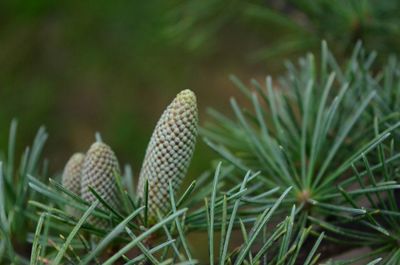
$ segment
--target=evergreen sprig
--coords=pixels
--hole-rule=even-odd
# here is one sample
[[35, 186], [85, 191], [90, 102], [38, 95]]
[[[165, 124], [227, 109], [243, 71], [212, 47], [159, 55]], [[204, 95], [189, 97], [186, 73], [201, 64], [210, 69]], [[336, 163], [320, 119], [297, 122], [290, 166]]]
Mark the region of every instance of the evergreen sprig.
[[[41, 169], [41, 154], [47, 134], [41, 127], [31, 148], [26, 149], [18, 169], [15, 165], [16, 121], [12, 121], [7, 154], [0, 159], [0, 262], [19, 264], [195, 264], [202, 262], [192, 249], [199, 243], [189, 240], [193, 231], [207, 234], [206, 245], [209, 251], [208, 264], [291, 264], [352, 264], [357, 261], [370, 264], [396, 264], [400, 263], [398, 198], [400, 164], [399, 139], [399, 70], [393, 58], [381, 73], [373, 69], [374, 53], [366, 53], [358, 43], [351, 57], [342, 67], [323, 43], [320, 63], [312, 54], [299, 60], [299, 67], [287, 62], [288, 73], [279, 79], [279, 85], [267, 77], [265, 87], [253, 79], [253, 89], [248, 88], [236, 78], [231, 78], [251, 103], [253, 110], [240, 107], [236, 100], [230, 100], [236, 118], [232, 119], [214, 110], [209, 111], [215, 120], [201, 130], [206, 142], [228, 162], [202, 174], [180, 193], [177, 191], [189, 165], [197, 133], [197, 106], [193, 92], [186, 90], [179, 94], [162, 116], [150, 142], [137, 190], [130, 165], [120, 170], [115, 153], [96, 135], [97, 141], [86, 154], [69, 161], [60, 180], [57, 176], [47, 180], [46, 162]], [[367, 247], [372, 250], [366, 254], [344, 260], [335, 260], [327, 249], [339, 245], [350, 248]], [[22, 245], [31, 250], [29, 257], [20, 250]]]
[[[386, 108], [381, 108], [383, 99], [396, 95], [398, 88], [393, 77], [397, 78], [393, 63], [386, 72], [385, 78], [371, 70], [372, 64], [375, 54], [366, 54], [359, 43], [350, 59], [343, 66], [339, 65], [323, 42], [320, 65], [317, 64], [312, 54], [300, 59], [297, 69], [292, 63], [287, 63], [288, 73], [279, 79], [279, 84], [273, 84], [271, 77], [267, 77], [265, 86], [252, 79], [253, 90], [247, 87], [235, 77], [231, 78], [252, 105], [253, 109], [241, 108], [235, 99], [230, 100], [236, 119], [232, 119], [214, 110], [210, 110], [210, 115], [214, 118], [214, 122], [208, 124], [201, 130], [207, 144], [224, 158], [233, 164], [239, 171], [260, 170], [262, 184], [257, 188], [260, 192], [278, 187], [283, 188], [294, 187], [285, 200], [287, 210], [295, 203], [299, 213], [295, 216], [300, 220], [306, 219], [323, 222], [329, 217], [344, 223], [351, 216], [361, 217], [371, 215], [369, 210], [352, 203], [342, 196], [342, 192], [337, 186], [351, 187], [351, 194], [362, 194], [367, 197], [381, 190], [387, 192], [398, 189], [397, 177], [391, 176], [386, 180], [381, 174], [375, 178], [380, 187], [366, 187], [358, 184], [357, 178], [351, 176], [351, 168], [359, 159], [368, 158], [371, 162], [370, 172], [378, 171], [382, 162], [381, 156], [377, 155], [376, 149], [383, 149], [386, 164], [399, 165], [399, 155], [396, 146], [398, 140], [399, 114], [398, 109], [391, 107], [397, 104], [395, 98]], [[273, 203], [277, 198], [273, 199], [256, 200], [261, 204]], [[297, 220], [298, 228], [303, 229], [307, 224]]]
[[10, 128], [8, 146], [6, 156], [0, 160], [0, 263], [28, 264], [29, 262], [21, 249], [25, 244], [27, 233], [35, 227], [35, 222], [39, 219], [33, 208], [28, 205], [28, 200], [35, 198], [40, 201], [40, 196], [28, 188], [28, 176], [34, 174], [45, 177], [47, 174], [47, 164], [41, 161], [42, 151], [48, 135], [43, 127], [39, 128], [31, 147], [26, 147], [18, 165], [15, 161], [16, 157], [17, 125], [17, 120], [12, 120]]
[[[38, 260], [48, 260], [57, 265], [62, 260], [67, 260], [74, 264], [86, 264], [97, 257], [102, 260], [102, 264], [111, 264], [121, 259], [128, 264], [133, 264], [147, 259], [156, 264], [162, 261], [170, 261], [165, 264], [176, 264], [177, 261], [189, 264], [196, 264], [196, 259], [192, 256], [190, 244], [187, 238], [191, 231], [208, 231], [210, 250], [214, 250], [213, 231], [224, 231], [219, 245], [224, 247], [220, 249], [219, 264], [241, 264], [251, 256], [254, 256], [254, 261], [260, 260], [268, 250], [274, 253], [282, 246], [273, 243], [287, 237], [289, 241], [301, 239], [292, 239], [290, 234], [285, 236], [288, 231], [288, 226], [292, 227], [295, 211], [291, 211], [291, 217], [283, 221], [269, 237], [263, 229], [265, 225], [273, 216], [289, 189], [274, 204], [265, 206], [260, 214], [253, 214], [251, 218], [246, 216], [245, 209], [247, 205], [242, 202], [243, 198], [252, 199], [251, 191], [246, 188], [248, 184], [255, 181], [259, 175], [248, 172], [240, 185], [232, 188], [225, 192], [220, 192], [221, 186], [216, 184], [225, 179], [227, 171], [222, 169], [220, 164], [216, 170], [212, 187], [199, 187], [194, 181], [179, 199], [175, 199], [172, 184], [170, 190], [171, 211], [166, 215], [159, 214], [159, 220], [147, 228], [142, 217], [146, 206], [138, 204], [137, 200], [125, 192], [122, 199], [130, 202], [129, 208], [116, 212], [100, 195], [96, 202], [90, 205], [51, 179], [49, 187], [30, 176], [30, 185], [36, 192], [52, 199], [57, 207], [51, 207], [35, 201], [29, 202], [43, 212], [35, 234], [30, 235], [35, 252], [31, 254]], [[246, 242], [237, 253], [228, 250], [234, 229], [243, 228], [253, 223], [253, 226], [248, 234], [243, 234]], [[106, 220], [113, 224], [112, 228], [102, 227], [96, 227], [85, 221], [91, 216]], [[61, 207], [64, 204], [80, 209], [85, 212], [80, 219], [76, 219]], [[260, 240], [264, 231], [264, 246], [257, 252], [254, 248], [256, 239]], [[104, 255], [112, 246], [114, 255], [105, 259]], [[95, 244], [89, 244], [85, 241], [95, 240], [86, 235], [97, 235]], [[302, 243], [309, 233], [309, 229], [303, 231]], [[50, 228], [50, 233], [42, 233], [44, 225]], [[296, 256], [280, 257], [296, 260], [298, 250]], [[39, 255], [38, 250], [43, 248], [47, 251]], [[202, 198], [190, 195], [198, 193], [202, 194]], [[59, 196], [61, 191], [66, 196]], [[96, 207], [103, 204], [103, 208]], [[154, 256], [157, 251], [158, 255]]]
[[[358, 261], [371, 261], [379, 259], [381, 264], [396, 264], [400, 263], [400, 249], [398, 243], [400, 239], [399, 226], [399, 219], [398, 190], [400, 186], [398, 182], [399, 176], [399, 156], [394, 159], [386, 158], [395, 152], [394, 145], [388, 147], [380, 144], [375, 151], [379, 160], [376, 164], [372, 164], [370, 160], [364, 155], [352, 163], [351, 168], [353, 175], [348, 178], [343, 184], [338, 186], [343, 198], [350, 204], [357, 208], [365, 209], [366, 214], [361, 216], [353, 215], [341, 216], [342, 220], [339, 225], [337, 221], [333, 222], [329, 222], [310, 217], [310, 219], [315, 225], [319, 225], [323, 230], [327, 231], [329, 238], [334, 241], [339, 241], [345, 244], [359, 247], [362, 246], [369, 246], [372, 251], [348, 260], [332, 262], [334, 264], [351, 264]], [[356, 180], [356, 185], [360, 186], [362, 190], [356, 190], [351, 186], [355, 184], [352, 180]]]

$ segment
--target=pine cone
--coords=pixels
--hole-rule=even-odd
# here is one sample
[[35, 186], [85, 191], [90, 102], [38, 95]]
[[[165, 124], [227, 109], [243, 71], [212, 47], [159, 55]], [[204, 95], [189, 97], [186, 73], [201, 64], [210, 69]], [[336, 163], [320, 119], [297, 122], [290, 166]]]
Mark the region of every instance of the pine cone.
[[[91, 187], [113, 208], [117, 208], [118, 202], [117, 188], [114, 174], [119, 174], [120, 172], [117, 159], [111, 148], [107, 145], [100, 142], [95, 142], [90, 148], [86, 155], [84, 162], [82, 173], [82, 178], [81, 195], [83, 199], [90, 203], [94, 203], [97, 199], [88, 188]], [[88, 220], [92, 225], [98, 225], [103, 227], [107, 226], [107, 222], [91, 216]], [[99, 206], [99, 208], [104, 208], [103, 206]]]
[[174, 191], [178, 189], [190, 163], [191, 158], [194, 151], [197, 133], [198, 119], [198, 113], [195, 94], [189, 90], [185, 90], [180, 92], [164, 112], [158, 122], [149, 143], [140, 174], [138, 189], [138, 196], [143, 199], [145, 183], [148, 179], [149, 219], [152, 223], [156, 220], [157, 209], [163, 214], [167, 213], [170, 208], [169, 185], [170, 180]]
[[[62, 186], [64, 187], [76, 195], [80, 196], [81, 192], [81, 172], [85, 156], [84, 154], [80, 153], [75, 153], [68, 161], [64, 169], [62, 177]], [[66, 210], [71, 216], [79, 217], [81, 212], [67, 205]]]
[[82, 168], [85, 155], [81, 153], [75, 153], [68, 161], [64, 169], [62, 177], [62, 186], [77, 195], [80, 196], [81, 192], [81, 170]]

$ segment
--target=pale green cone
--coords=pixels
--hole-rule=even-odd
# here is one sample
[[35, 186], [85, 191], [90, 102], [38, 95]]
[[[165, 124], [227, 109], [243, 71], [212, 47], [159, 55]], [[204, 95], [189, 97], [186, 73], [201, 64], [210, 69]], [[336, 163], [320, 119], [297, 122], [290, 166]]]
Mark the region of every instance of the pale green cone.
[[164, 215], [170, 208], [169, 181], [171, 181], [174, 192], [178, 189], [187, 170], [194, 151], [197, 134], [198, 124], [198, 113], [195, 93], [190, 90], [185, 90], [180, 92], [164, 112], [158, 122], [155, 128], [147, 149], [140, 174], [138, 189], [138, 196], [143, 199], [145, 182], [148, 180], [149, 218], [152, 222], [156, 219], [157, 210]]
[[[82, 171], [81, 195], [84, 200], [90, 203], [94, 203], [97, 199], [89, 189], [91, 187], [113, 208], [117, 208], [118, 204], [117, 185], [116, 186], [115, 174], [120, 174], [119, 164], [115, 155], [111, 148], [107, 145], [100, 142], [95, 142], [90, 148], [86, 155]], [[94, 217], [89, 217], [88, 219], [89, 223], [103, 227], [107, 226], [107, 222]], [[104, 208], [103, 206], [99, 206], [100, 208]]]
[[[85, 155], [81, 153], [74, 153], [68, 161], [64, 169], [62, 176], [62, 186], [64, 187], [76, 195], [80, 196], [81, 192], [81, 172], [83, 165]], [[80, 211], [73, 208], [67, 205], [66, 209], [67, 213], [78, 218], [81, 213]]]
[[62, 185], [67, 189], [77, 195], [80, 196], [81, 190], [81, 172], [85, 156], [84, 154], [80, 153], [74, 153], [68, 161], [64, 169], [62, 177]]

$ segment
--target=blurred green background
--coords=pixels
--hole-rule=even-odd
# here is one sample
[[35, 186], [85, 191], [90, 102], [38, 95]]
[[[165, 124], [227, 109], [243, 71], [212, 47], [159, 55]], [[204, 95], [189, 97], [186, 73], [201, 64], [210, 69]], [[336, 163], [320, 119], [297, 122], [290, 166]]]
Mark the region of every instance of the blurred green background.
[[[49, 159], [51, 172], [59, 172], [72, 152], [86, 150], [94, 139], [95, 131], [101, 132], [104, 140], [114, 148], [119, 157], [121, 163], [131, 163], [137, 174], [153, 128], [163, 110], [180, 90], [189, 88], [195, 91], [198, 96], [201, 123], [207, 120], [206, 107], [211, 106], [220, 110], [229, 109], [229, 97], [238, 93], [227, 77], [233, 73], [246, 82], [251, 78], [263, 79], [266, 74], [275, 75], [283, 71], [283, 59], [296, 57], [307, 51], [318, 51], [321, 40], [325, 38], [338, 56], [346, 56], [358, 39], [363, 39], [368, 49], [375, 49], [384, 55], [399, 52], [399, 1], [324, 1], [278, 1], [229, 1], [225, 0], [187, 1], [163, 1], [159, 0], [143, 1], [66, 1], [62, 2], [46, 0], [27, 1], [19, 0], [0, 1], [0, 142], [5, 147], [10, 120], [14, 117], [18, 118], [20, 126], [18, 145], [21, 150], [30, 141], [40, 125], [46, 125], [50, 134], [45, 155]], [[189, 174], [193, 177], [205, 170], [214, 156], [200, 140]]]

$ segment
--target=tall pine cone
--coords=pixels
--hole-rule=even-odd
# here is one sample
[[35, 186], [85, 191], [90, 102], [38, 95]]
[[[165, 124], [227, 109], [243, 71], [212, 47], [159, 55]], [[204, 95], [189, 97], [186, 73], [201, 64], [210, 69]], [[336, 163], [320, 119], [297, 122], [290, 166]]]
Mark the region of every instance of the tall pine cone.
[[143, 199], [145, 183], [148, 179], [149, 221], [154, 222], [157, 216], [157, 209], [161, 214], [165, 214], [170, 208], [169, 185], [170, 180], [174, 191], [178, 189], [190, 163], [191, 158], [194, 151], [197, 133], [198, 121], [198, 113], [195, 94], [190, 90], [185, 90], [180, 92], [164, 112], [158, 122], [149, 143], [143, 163], [140, 175], [138, 187], [138, 196]]
[[[83, 165], [85, 155], [81, 153], [75, 153], [68, 161], [64, 169], [62, 177], [62, 186], [64, 187], [76, 195], [80, 196], [81, 192], [81, 172]], [[73, 208], [67, 205], [66, 209], [67, 213], [68, 213], [76, 217], [80, 216], [80, 211]]]
[[[111, 148], [107, 145], [100, 142], [95, 142], [90, 148], [86, 155], [84, 162], [82, 173], [82, 178], [81, 195], [83, 199], [90, 203], [94, 203], [97, 199], [88, 188], [91, 187], [113, 208], [117, 208], [118, 204], [117, 185], [116, 186], [115, 174], [120, 174], [117, 158]], [[93, 217], [89, 217], [88, 222], [95, 225], [106, 226], [106, 222]], [[100, 208], [104, 208], [103, 206], [99, 206]]]

